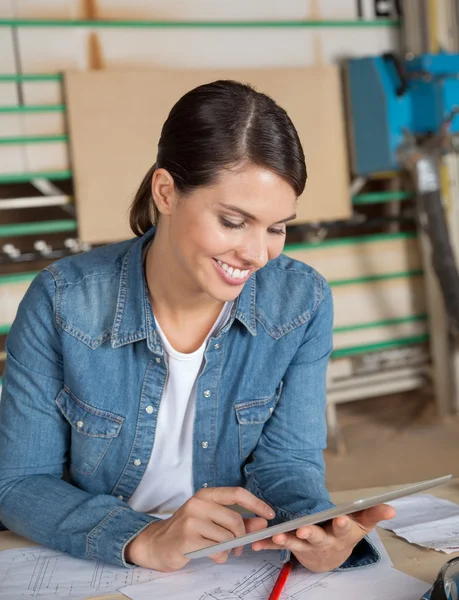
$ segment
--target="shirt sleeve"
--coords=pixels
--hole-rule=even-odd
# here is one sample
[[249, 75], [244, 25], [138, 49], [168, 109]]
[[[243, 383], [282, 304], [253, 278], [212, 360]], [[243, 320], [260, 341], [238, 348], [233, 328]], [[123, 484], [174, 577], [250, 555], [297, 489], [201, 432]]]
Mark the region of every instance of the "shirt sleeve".
[[20, 305], [6, 343], [7, 355], [0, 406], [0, 520], [10, 530], [45, 546], [67, 552], [77, 558], [97, 559], [122, 566], [129, 566], [124, 559], [124, 549], [129, 542], [156, 518], [135, 511], [122, 501], [108, 494], [92, 495], [63, 479], [68, 456], [70, 437], [70, 427], [54, 401], [63, 387], [64, 366], [59, 332], [55, 323], [54, 313], [56, 297], [56, 285], [53, 277], [46, 269], [35, 278]]
[[[326, 372], [333, 345], [333, 300], [329, 285], [322, 279], [322, 298], [307, 326], [303, 341], [290, 363], [282, 380], [282, 392], [273, 414], [266, 424], [251, 460], [244, 468], [248, 489], [271, 505], [276, 513], [274, 524], [319, 512], [333, 507], [325, 482], [325, 468], [323, 451], [326, 447], [327, 429], [325, 413], [326, 405]], [[378, 562], [380, 555], [366, 538], [356, 546], [352, 555], [340, 568], [348, 568]], [[283, 551], [283, 558], [287, 559], [290, 553]]]

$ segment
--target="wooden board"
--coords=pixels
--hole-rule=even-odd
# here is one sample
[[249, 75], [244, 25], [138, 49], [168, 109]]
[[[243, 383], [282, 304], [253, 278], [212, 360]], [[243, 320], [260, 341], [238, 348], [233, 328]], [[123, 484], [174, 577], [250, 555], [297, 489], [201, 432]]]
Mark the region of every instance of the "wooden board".
[[83, 241], [91, 243], [104, 243], [122, 240], [132, 236], [128, 224], [128, 209], [138, 186], [147, 170], [155, 162], [161, 127], [174, 103], [185, 93], [198, 85], [221, 78], [230, 78], [252, 83], [258, 90], [270, 95], [287, 110], [299, 133], [305, 152], [309, 176], [306, 190], [299, 202], [297, 223], [348, 218], [351, 213], [348, 185], [348, 169], [339, 72], [335, 65], [307, 68], [240, 70], [195, 70], [149, 69], [133, 71], [118, 70], [83, 72], [66, 72], [65, 77], [65, 88], [80, 237]]
[[308, 244], [287, 246], [284, 252], [287, 256], [306, 263], [313, 267], [329, 281], [354, 279], [394, 273], [408, 272], [422, 269], [422, 263], [419, 248], [419, 241], [415, 238], [402, 235], [382, 235], [364, 236], [358, 241], [358, 239], [327, 242], [315, 245]]

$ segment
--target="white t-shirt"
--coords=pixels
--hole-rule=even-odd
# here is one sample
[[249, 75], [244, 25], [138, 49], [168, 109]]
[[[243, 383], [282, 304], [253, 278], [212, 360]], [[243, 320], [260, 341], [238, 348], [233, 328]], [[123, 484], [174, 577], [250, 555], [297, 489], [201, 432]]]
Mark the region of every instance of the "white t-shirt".
[[232, 302], [226, 302], [212, 329], [199, 349], [191, 353], [181, 353], [172, 348], [155, 318], [157, 329], [167, 356], [169, 372], [160, 405], [153, 449], [144, 474], [137, 488], [128, 503], [133, 509], [162, 518], [167, 518], [187, 501], [194, 494], [193, 477], [193, 438], [196, 397], [196, 382], [202, 366], [206, 344], [213, 333], [227, 322], [231, 313]]

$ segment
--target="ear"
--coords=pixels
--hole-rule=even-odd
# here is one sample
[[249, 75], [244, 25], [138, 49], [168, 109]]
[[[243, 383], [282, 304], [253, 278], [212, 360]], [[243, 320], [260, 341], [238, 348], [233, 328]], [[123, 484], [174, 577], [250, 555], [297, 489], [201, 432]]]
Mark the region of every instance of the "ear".
[[168, 171], [162, 168], [158, 168], [154, 173], [152, 179], [152, 196], [159, 213], [165, 215], [170, 215], [173, 211], [177, 202], [178, 197], [173, 178]]

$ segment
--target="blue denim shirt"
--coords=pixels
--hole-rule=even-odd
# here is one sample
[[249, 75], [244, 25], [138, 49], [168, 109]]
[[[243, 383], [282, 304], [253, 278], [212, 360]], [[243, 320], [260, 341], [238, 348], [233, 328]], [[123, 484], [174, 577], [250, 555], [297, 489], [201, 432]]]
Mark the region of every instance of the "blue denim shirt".
[[[28, 289], [7, 339], [7, 357], [0, 408], [0, 519], [7, 528], [39, 543], [83, 558], [98, 559], [125, 566], [124, 547], [156, 518], [133, 510], [127, 503], [144, 474], [154, 442], [158, 412], [167, 375], [167, 362], [155, 325], [144, 276], [142, 253], [154, 234], [153, 228], [145, 236], [60, 260], [39, 273]], [[324, 481], [326, 369], [332, 346], [333, 307], [330, 290], [324, 279], [309, 266], [282, 255], [251, 276], [234, 305], [228, 323], [209, 340], [198, 382], [193, 452], [194, 491], [207, 486], [244, 486], [272, 506], [276, 513], [275, 523], [332, 507]], [[359, 566], [377, 561], [376, 550], [364, 539], [344, 566]]]

